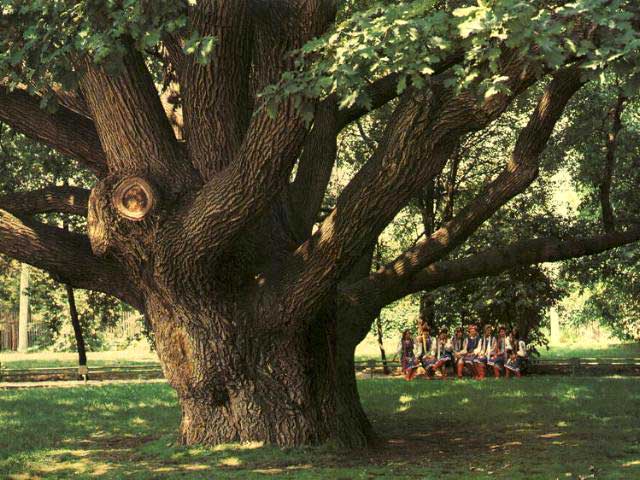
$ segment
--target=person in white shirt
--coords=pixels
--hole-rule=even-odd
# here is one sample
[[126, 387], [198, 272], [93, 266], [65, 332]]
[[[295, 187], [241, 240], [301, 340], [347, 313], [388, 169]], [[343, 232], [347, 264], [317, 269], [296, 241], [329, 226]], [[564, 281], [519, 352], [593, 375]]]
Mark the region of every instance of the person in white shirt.
[[435, 357], [437, 360], [432, 368], [434, 372], [442, 377], [446, 377], [447, 375], [446, 370], [447, 364], [453, 360], [453, 347], [451, 339], [449, 337], [449, 333], [447, 327], [440, 328], [439, 334], [436, 340], [435, 349]]
[[512, 373], [516, 375], [518, 378], [522, 376], [521, 370], [524, 364], [526, 357], [526, 345], [524, 341], [520, 339], [520, 338], [517, 328], [514, 327], [509, 337], [506, 349], [508, 358], [505, 364], [506, 377], [509, 378]]
[[420, 331], [415, 341], [416, 347], [416, 355], [424, 369], [427, 376], [430, 377], [433, 373], [432, 367], [436, 364], [437, 358], [435, 355], [435, 348], [436, 340], [430, 336], [430, 327], [424, 322], [420, 327]]
[[506, 349], [508, 341], [506, 333], [506, 327], [500, 326], [498, 330], [498, 335], [495, 342], [494, 347], [490, 353], [487, 361], [487, 365], [493, 368], [494, 376], [495, 378], [499, 378], [502, 369], [507, 359], [507, 351]]
[[462, 378], [465, 365], [469, 366], [474, 378], [476, 375], [474, 364], [474, 360], [479, 352], [481, 347], [481, 339], [478, 334], [477, 327], [475, 324], [470, 324], [468, 328], [469, 335], [464, 340], [462, 351], [463, 355], [458, 359], [457, 366], [457, 375], [460, 380]]
[[475, 378], [480, 380], [485, 379], [487, 362], [489, 355], [493, 349], [495, 342], [495, 338], [492, 336], [493, 328], [489, 323], [484, 328], [484, 333], [479, 346], [476, 350], [476, 357], [474, 358]]

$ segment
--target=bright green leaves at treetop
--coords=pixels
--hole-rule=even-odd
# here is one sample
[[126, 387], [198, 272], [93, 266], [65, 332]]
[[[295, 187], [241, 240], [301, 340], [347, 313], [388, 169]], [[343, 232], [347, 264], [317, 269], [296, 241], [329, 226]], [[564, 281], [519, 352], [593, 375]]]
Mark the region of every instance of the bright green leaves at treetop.
[[189, 27], [187, 12], [189, 2], [185, 0], [172, 1], [106, 0], [0, 0], [0, 76], [5, 84], [14, 87], [20, 83], [26, 84], [31, 91], [45, 92], [47, 86], [56, 83], [67, 89], [76, 86], [83, 63], [87, 61], [102, 65], [110, 71], [117, 71], [123, 56], [128, 49], [135, 48], [144, 51], [155, 51], [168, 35], [185, 36], [184, 52], [195, 56], [200, 63], [207, 63], [214, 45], [214, 38], [202, 36]]
[[640, 15], [633, 0], [578, 0], [574, 2], [499, 0], [481, 0], [455, 3], [455, 8], [447, 6], [452, 2], [433, 0], [416, 0], [390, 5], [386, 2], [378, 2], [370, 8], [356, 13], [322, 37], [313, 40], [296, 52], [297, 70], [285, 74], [280, 84], [269, 87], [264, 93], [269, 108], [285, 97], [322, 98], [336, 93], [341, 109], [357, 104], [368, 108], [371, 101], [366, 92], [366, 85], [391, 73], [399, 75], [397, 90], [401, 94], [410, 84], [420, 89], [441, 62], [454, 59], [453, 75], [447, 79], [447, 85], [460, 89], [472, 87], [485, 97], [504, 91], [506, 78], [501, 72], [500, 58], [508, 49], [528, 59], [542, 71], [552, 70], [571, 61], [581, 60], [586, 72], [597, 72], [614, 62], [634, 69], [640, 38], [632, 20]]

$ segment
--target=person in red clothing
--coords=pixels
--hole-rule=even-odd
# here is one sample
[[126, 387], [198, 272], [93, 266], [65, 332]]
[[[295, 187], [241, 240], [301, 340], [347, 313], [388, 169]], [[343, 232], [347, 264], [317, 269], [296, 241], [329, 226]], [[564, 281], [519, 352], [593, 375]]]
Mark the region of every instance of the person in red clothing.
[[417, 373], [417, 370], [420, 365], [419, 361], [416, 357], [414, 350], [415, 345], [410, 330], [405, 330], [402, 335], [400, 343], [399, 343], [397, 352], [394, 358], [400, 357], [401, 366], [404, 377], [408, 382], [413, 379]]

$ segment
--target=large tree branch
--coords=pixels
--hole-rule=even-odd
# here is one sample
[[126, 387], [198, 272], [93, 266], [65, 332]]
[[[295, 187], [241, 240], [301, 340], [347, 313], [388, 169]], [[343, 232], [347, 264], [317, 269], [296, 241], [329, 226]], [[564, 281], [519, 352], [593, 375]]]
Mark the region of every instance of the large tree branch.
[[552, 262], [601, 253], [608, 250], [639, 241], [640, 237], [640, 226], [634, 226], [623, 232], [613, 232], [594, 236], [565, 239], [549, 238], [543, 238], [518, 242], [506, 246], [489, 249], [459, 260], [443, 261], [435, 263], [423, 270], [407, 283], [400, 297], [419, 291], [428, 290], [474, 278], [497, 275], [512, 268], [546, 262]]
[[106, 174], [106, 160], [99, 138], [92, 120], [63, 106], [59, 106], [55, 113], [49, 113], [39, 107], [40, 101], [38, 97], [29, 95], [27, 92], [19, 90], [9, 91], [7, 87], [0, 86], [0, 119], [17, 131], [56, 150], [77, 160], [83, 165], [89, 168], [99, 177]]
[[557, 73], [544, 91], [527, 125], [519, 134], [512, 156], [505, 169], [478, 194], [475, 199], [435, 232], [365, 279], [348, 289], [353, 297], [367, 298], [368, 302], [375, 303], [374, 308], [378, 309], [391, 302], [390, 298], [397, 298], [397, 291], [401, 291], [412, 275], [444, 256], [462, 243], [502, 206], [529, 186], [538, 175], [539, 158], [550, 136], [566, 105], [575, 92], [582, 86], [579, 68], [573, 67]]
[[189, 16], [193, 28], [201, 34], [215, 36], [216, 43], [210, 62], [203, 66], [193, 54], [184, 58], [184, 67], [181, 73], [181, 80], [187, 144], [191, 160], [203, 179], [207, 181], [231, 162], [241, 146], [250, 119], [249, 98], [249, 74], [251, 63], [251, 22], [246, 0], [205, 0], [190, 8]]
[[[212, 178], [182, 209], [174, 222], [167, 224], [166, 233], [173, 238], [172, 243], [179, 250], [188, 244], [191, 258], [201, 259], [208, 253], [221, 254], [224, 247], [231, 244], [240, 231], [252, 225], [279, 195], [286, 185], [297, 156], [300, 152], [307, 128], [292, 99], [280, 103], [275, 115], [271, 116], [264, 108], [259, 109], [252, 118], [241, 146], [231, 164]], [[293, 66], [292, 60], [284, 55], [292, 49], [301, 47], [306, 41], [322, 32], [333, 18], [334, 2], [330, 0], [292, 0], [281, 2], [283, 9], [265, 4], [252, 15], [263, 15], [265, 21], [255, 33], [263, 40], [264, 56], [255, 67], [261, 80], [270, 79]]]
[[125, 174], [143, 174], [168, 194], [193, 188], [195, 176], [191, 166], [185, 161], [162, 105], [151, 76], [140, 53], [132, 48], [123, 58], [121, 68], [117, 74], [109, 74], [100, 66], [94, 65], [88, 59], [85, 65], [86, 71], [81, 80], [81, 88], [94, 120], [105, 154], [110, 173]]
[[304, 148], [298, 163], [298, 168], [294, 182], [290, 185], [288, 191], [289, 197], [288, 201], [291, 217], [292, 229], [296, 238], [300, 243], [308, 237], [315, 222], [323, 201], [326, 188], [329, 182], [335, 161], [337, 150], [337, 137], [338, 131], [336, 123], [337, 106], [335, 100], [325, 102], [318, 106], [313, 127], [305, 141]]
[[4, 210], [0, 210], [0, 253], [45, 270], [52, 274], [56, 280], [74, 287], [99, 291], [115, 296], [139, 309], [143, 308], [141, 299], [136, 295], [137, 291], [114, 260], [107, 258], [99, 258], [93, 255], [87, 236], [66, 231], [62, 229], [30, 220], [19, 218]]
[[29, 215], [55, 212], [73, 214], [87, 216], [87, 208], [90, 191], [79, 187], [63, 186], [55, 186], [33, 191], [21, 192], [16, 192], [0, 197], [0, 208], [17, 215]]
[[[360, 105], [356, 105], [339, 111], [336, 118], [336, 123], [338, 131], [342, 130], [345, 126], [354, 121], [398, 97], [398, 92], [397, 88], [400, 75], [396, 73], [392, 73], [369, 84], [365, 90], [365, 94], [369, 99], [371, 105], [367, 107]], [[444, 59], [433, 67], [433, 76], [438, 75], [464, 59], [464, 55], [460, 52], [456, 52]], [[331, 97], [327, 101], [331, 99], [336, 100]]]
[[460, 137], [465, 133], [483, 128], [503, 112], [513, 99], [535, 81], [535, 67], [509, 52], [502, 59], [502, 71], [509, 79], [510, 94], [498, 94], [479, 102], [473, 92], [463, 92], [455, 96], [443, 84], [444, 78], [436, 77], [431, 83], [429, 91], [410, 91], [404, 95], [391, 119], [379, 148], [341, 194], [334, 209], [309, 240], [299, 247], [293, 255], [290, 278], [297, 278], [290, 297], [294, 302], [304, 297], [305, 301], [291, 307], [305, 310], [309, 306], [320, 303], [331, 287], [361, 254], [366, 245], [373, 241], [397, 213], [424, 184], [440, 172]]
[[[337, 110], [336, 96], [332, 95], [320, 103], [316, 111], [313, 128], [305, 141], [303, 152], [299, 161], [296, 177], [289, 189], [289, 202], [292, 214], [295, 234], [298, 239], [303, 239], [308, 236], [319, 212], [335, 161], [337, 146], [337, 135], [345, 126], [398, 97], [397, 87], [399, 75], [394, 73], [373, 82], [366, 89], [366, 93], [371, 103], [369, 107], [355, 106], [347, 109]], [[454, 54], [434, 67], [434, 75], [440, 74], [462, 59], [462, 55]]]
[[622, 128], [621, 116], [625, 105], [626, 97], [620, 92], [617, 97], [615, 105], [611, 108], [608, 114], [611, 124], [606, 139], [606, 149], [605, 166], [603, 170], [602, 180], [599, 187], [599, 195], [601, 206], [602, 216], [602, 220], [605, 230], [609, 232], [615, 230], [615, 216], [610, 196], [611, 196], [612, 180], [615, 171], [616, 161], [616, 153], [618, 141], [618, 136]]

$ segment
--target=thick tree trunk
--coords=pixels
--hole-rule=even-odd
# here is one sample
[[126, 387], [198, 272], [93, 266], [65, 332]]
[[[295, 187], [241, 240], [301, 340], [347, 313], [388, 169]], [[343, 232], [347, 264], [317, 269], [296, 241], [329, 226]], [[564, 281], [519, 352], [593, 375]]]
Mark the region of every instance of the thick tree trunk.
[[369, 424], [360, 406], [353, 368], [354, 345], [347, 345], [340, 354], [336, 350], [336, 307], [326, 309], [305, 329], [284, 325], [274, 330], [267, 321], [273, 314], [270, 308], [258, 306], [254, 313], [244, 306], [252, 303], [250, 298], [244, 301], [238, 291], [235, 302], [217, 299], [185, 305], [185, 299], [169, 299], [155, 295], [148, 297], [147, 313], [154, 329], [157, 349], [165, 375], [178, 394], [182, 413], [180, 433], [181, 441], [186, 444], [215, 444], [233, 442], [257, 441], [284, 446], [321, 443], [332, 440], [344, 445], [365, 446], [371, 437]]

